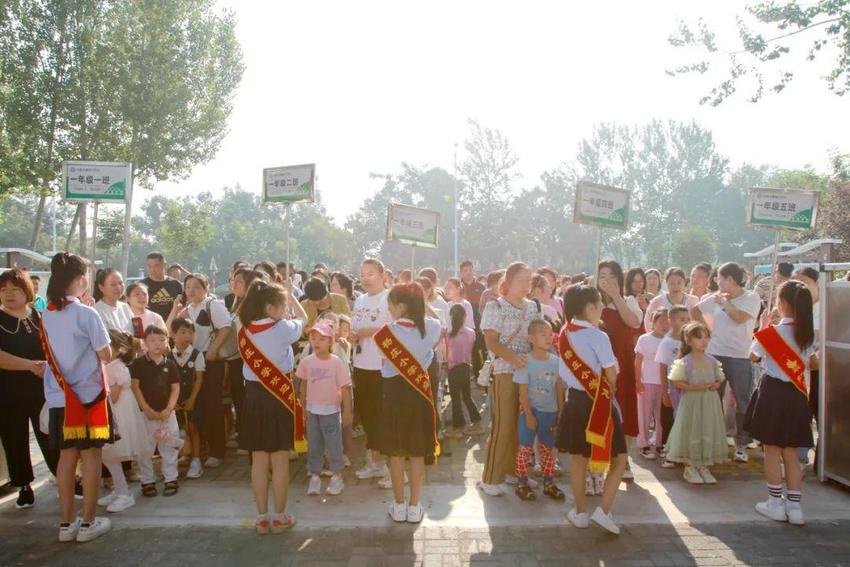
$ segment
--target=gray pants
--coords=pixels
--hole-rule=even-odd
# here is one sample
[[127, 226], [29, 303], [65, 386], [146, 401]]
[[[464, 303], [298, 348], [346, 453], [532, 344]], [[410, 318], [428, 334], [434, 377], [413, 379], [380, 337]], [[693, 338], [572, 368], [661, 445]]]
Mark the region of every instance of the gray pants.
[[753, 440], [744, 432], [743, 425], [747, 409], [753, 392], [754, 382], [752, 363], [749, 359], [715, 356], [721, 364], [726, 379], [722, 384], [719, 390], [719, 394], [722, 402], [727, 384], [730, 386], [735, 399], [735, 415], [736, 431], [735, 438], [736, 448], [744, 448]]
[[329, 415], [318, 415], [307, 411], [308, 464], [309, 473], [313, 475], [319, 475], [322, 470], [325, 453], [327, 453], [330, 470], [335, 473], [341, 472], [344, 468], [341, 423], [341, 414], [337, 412]]

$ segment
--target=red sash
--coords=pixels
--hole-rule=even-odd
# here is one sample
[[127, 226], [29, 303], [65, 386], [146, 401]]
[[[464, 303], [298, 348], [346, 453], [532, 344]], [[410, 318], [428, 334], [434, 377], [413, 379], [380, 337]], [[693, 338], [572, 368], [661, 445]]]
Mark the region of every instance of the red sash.
[[275, 396], [292, 415], [294, 422], [294, 448], [296, 452], [303, 453], [307, 451], [307, 441], [305, 437], [305, 421], [304, 408], [296, 395], [291, 375], [280, 370], [253, 342], [247, 334], [246, 327], [241, 327], [238, 333], [238, 346], [240, 355], [247, 366], [258, 378], [260, 382], [271, 394]]
[[610, 465], [611, 457], [613, 425], [612, 414], [612, 399], [610, 387], [607, 380], [601, 378], [581, 359], [572, 346], [568, 336], [569, 332], [578, 332], [586, 328], [568, 322], [562, 329], [558, 338], [558, 351], [564, 363], [581, 384], [593, 401], [592, 408], [585, 431], [586, 441], [592, 446], [589, 467], [592, 472], [605, 472]]
[[383, 354], [406, 382], [427, 401], [432, 411], [432, 418], [434, 441], [434, 457], [440, 456], [440, 445], [437, 439], [436, 431], [437, 415], [431, 390], [430, 380], [427, 370], [423, 369], [417, 360], [401, 341], [393, 333], [389, 325], [385, 325], [373, 336], [376, 344]]
[[[49, 342], [43, 317], [40, 327], [40, 338], [45, 357], [55, 381], [64, 392], [65, 400], [65, 407], [63, 429], [63, 440], [82, 439], [105, 440], [110, 439], [110, 430], [109, 415], [107, 407], [107, 385], [106, 376], [103, 364], [99, 363], [103, 387], [103, 399], [95, 403], [88, 408], [83, 405], [76, 394], [68, 383], [59, 367]], [[48, 310], [52, 311], [56, 310], [55, 304], [48, 304]]]
[[805, 380], [805, 374], [806, 364], [799, 355], [784, 339], [775, 326], [772, 325], [754, 334], [757, 340], [785, 374], [789, 377], [791, 382], [804, 396], [808, 397], [808, 393]]

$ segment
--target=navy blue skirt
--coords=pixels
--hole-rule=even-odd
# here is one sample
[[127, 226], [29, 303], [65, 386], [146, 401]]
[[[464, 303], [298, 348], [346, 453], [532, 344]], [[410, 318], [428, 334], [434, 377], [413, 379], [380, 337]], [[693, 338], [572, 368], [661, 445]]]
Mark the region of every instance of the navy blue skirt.
[[793, 384], [765, 374], [761, 380], [759, 387], [752, 396], [745, 416], [744, 429], [749, 435], [763, 444], [785, 448], [813, 447], [812, 414], [809, 408], [807, 397]]

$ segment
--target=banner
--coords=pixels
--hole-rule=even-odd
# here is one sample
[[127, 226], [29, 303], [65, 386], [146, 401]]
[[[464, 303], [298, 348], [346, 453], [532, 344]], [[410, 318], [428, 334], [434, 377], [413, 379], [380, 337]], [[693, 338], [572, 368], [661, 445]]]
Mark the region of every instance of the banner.
[[62, 166], [62, 177], [63, 199], [68, 202], [126, 203], [132, 190], [132, 164], [124, 162], [70, 161], [63, 161]]
[[305, 164], [301, 165], [267, 168], [263, 170], [263, 184], [262, 203], [295, 203], [314, 202], [315, 180], [315, 164]]
[[387, 229], [387, 240], [396, 241], [414, 246], [435, 248], [438, 244], [438, 230], [440, 213], [432, 210], [394, 203], [390, 203], [388, 208]]
[[576, 188], [576, 195], [574, 209], [574, 222], [582, 224], [594, 224], [623, 230], [628, 229], [630, 198], [630, 192], [626, 190], [584, 181], [578, 181]]
[[818, 208], [819, 192], [813, 191], [775, 189], [754, 187], [750, 189], [748, 201], [747, 222], [754, 226], [795, 229], [804, 230], [814, 228]]

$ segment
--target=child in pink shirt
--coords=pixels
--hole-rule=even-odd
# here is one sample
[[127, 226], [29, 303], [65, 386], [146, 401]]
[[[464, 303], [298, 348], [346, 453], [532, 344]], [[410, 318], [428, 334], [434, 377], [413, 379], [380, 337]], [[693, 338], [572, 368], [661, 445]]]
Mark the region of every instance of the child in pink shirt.
[[330, 468], [333, 474], [326, 490], [326, 494], [337, 495], [342, 492], [344, 485], [340, 474], [344, 467], [342, 428], [351, 426], [352, 414], [351, 382], [348, 367], [341, 358], [331, 353], [334, 342], [335, 333], [329, 321], [318, 319], [311, 329], [309, 337], [313, 353], [302, 360], [297, 369], [296, 376], [304, 382], [300, 388], [302, 404], [307, 410], [308, 466], [311, 477], [307, 495], [318, 495], [321, 490], [321, 474], [324, 456], [327, 451]]
[[[451, 330], [447, 335], [447, 360], [449, 384], [451, 395], [452, 417], [452, 429], [446, 432], [446, 436], [452, 438], [461, 438], [465, 435], [480, 435], [484, 433], [479, 412], [471, 397], [470, 384], [471, 363], [472, 351], [476, 338], [474, 330], [467, 326], [465, 307], [459, 303], [452, 306], [449, 313], [451, 318]], [[463, 410], [464, 404], [469, 415], [470, 425], [464, 429], [465, 424]]]

